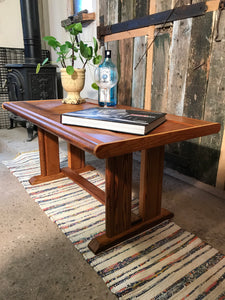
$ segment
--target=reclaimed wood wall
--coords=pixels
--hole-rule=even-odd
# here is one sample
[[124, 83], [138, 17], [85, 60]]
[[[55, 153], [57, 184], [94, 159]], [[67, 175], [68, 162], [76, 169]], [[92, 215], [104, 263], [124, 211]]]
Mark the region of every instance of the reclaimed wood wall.
[[[113, 51], [113, 60], [117, 65], [120, 76], [118, 87], [118, 99], [120, 104], [125, 104], [137, 107], [150, 109], [194, 118], [220, 122], [222, 127], [219, 134], [170, 145], [166, 146], [166, 165], [201, 181], [224, 189], [225, 175], [225, 158], [222, 150], [224, 125], [225, 105], [225, 77], [224, 73], [225, 67], [225, 10], [222, 14], [220, 25], [221, 42], [216, 42], [215, 40], [218, 11], [207, 13], [203, 16], [177, 21], [161, 26], [154, 26], [152, 33], [157, 36], [152, 46], [147, 52], [147, 56], [143, 55], [152, 39], [151, 32], [148, 36], [126, 38], [121, 40], [108, 43], [108, 48]], [[100, 16], [104, 15], [104, 25], [112, 24], [141, 17], [151, 13], [164, 11], [180, 5], [202, 2], [202, 0], [110, 0], [99, 0]]]

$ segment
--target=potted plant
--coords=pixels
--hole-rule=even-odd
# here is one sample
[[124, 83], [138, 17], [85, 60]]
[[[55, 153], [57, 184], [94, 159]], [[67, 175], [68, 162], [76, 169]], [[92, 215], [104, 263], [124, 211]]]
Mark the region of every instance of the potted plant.
[[[98, 54], [98, 43], [95, 37], [93, 37], [93, 47], [87, 44], [81, 40], [79, 34], [82, 33], [82, 23], [75, 23], [65, 27], [65, 28], [69, 35], [70, 40], [63, 43], [63, 44], [56, 40], [56, 38], [52, 36], [45, 36], [43, 39], [47, 41], [48, 45], [54, 49], [58, 56], [56, 63], [60, 62], [62, 67], [61, 71], [61, 75], [62, 85], [65, 91], [67, 91], [67, 97], [63, 99], [63, 103], [77, 104], [85, 101], [80, 97], [80, 93], [84, 86], [85, 80], [85, 68], [87, 64], [91, 62], [95, 65], [99, 64], [101, 62], [102, 56]], [[49, 63], [48, 58], [46, 58], [43, 62], [38, 64], [36, 69], [36, 73], [38, 73], [42, 67]], [[78, 58], [82, 63], [82, 68], [76, 68], [75, 63]]]

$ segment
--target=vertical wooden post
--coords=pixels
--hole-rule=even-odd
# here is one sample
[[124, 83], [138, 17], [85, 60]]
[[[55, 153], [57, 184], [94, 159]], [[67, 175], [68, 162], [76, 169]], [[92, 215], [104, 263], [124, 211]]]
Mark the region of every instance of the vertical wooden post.
[[47, 132], [39, 128], [38, 131], [40, 155], [41, 175], [43, 176], [47, 176], [56, 174], [60, 172], [59, 151], [58, 141], [58, 137]]
[[67, 14], [68, 16], [72, 16], [74, 13], [74, 7], [73, 0], [67, 0]]
[[85, 152], [82, 150], [68, 143], [68, 167], [72, 169], [73, 170], [80, 169], [85, 167]]
[[[145, 99], [144, 108], [147, 109], [151, 110], [151, 93], [152, 75], [153, 55], [153, 45], [151, 45], [151, 47], [147, 50], [146, 65], [146, 75], [145, 94]], [[154, 34], [155, 26], [151, 26], [149, 29], [149, 33], [147, 43], [147, 47], [149, 46], [154, 38]], [[155, 13], [155, 0], [150, 0], [149, 9], [149, 13], [150, 15]]]
[[38, 135], [39, 149], [40, 163], [41, 175], [33, 176], [29, 181], [32, 185], [57, 179], [64, 177], [64, 174], [61, 172], [60, 167], [59, 150], [58, 137], [40, 128], [38, 128]]
[[47, 132], [45, 132], [45, 157], [46, 163], [47, 175], [53, 175], [57, 173], [60, 173], [60, 167], [59, 152], [58, 137]]
[[45, 152], [44, 135], [44, 131], [42, 129], [38, 128], [38, 136], [39, 150], [40, 164], [41, 174], [42, 176], [46, 176], [47, 174], [46, 167], [45, 156]]
[[132, 154], [127, 154], [120, 156], [106, 159], [106, 181], [105, 186], [106, 192], [106, 237], [112, 237], [124, 231], [125, 231], [131, 227], [131, 205], [132, 183]]
[[162, 183], [163, 177], [164, 155], [164, 145], [159, 147], [153, 148], [146, 150], [142, 150], [141, 163], [140, 186], [139, 204], [140, 214], [143, 221], [145, 221], [160, 215], [161, 211], [161, 205]]

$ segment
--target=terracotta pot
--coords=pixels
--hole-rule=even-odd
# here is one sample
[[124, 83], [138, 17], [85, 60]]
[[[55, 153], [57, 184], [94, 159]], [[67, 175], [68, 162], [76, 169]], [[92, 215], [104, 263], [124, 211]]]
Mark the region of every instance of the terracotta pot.
[[61, 71], [61, 79], [63, 88], [67, 93], [67, 97], [63, 99], [62, 103], [71, 104], [79, 104], [86, 101], [79, 95], [82, 90], [84, 86], [85, 80], [85, 69], [73, 69], [76, 71], [71, 75], [67, 74], [66, 69], [67, 68], [62, 68]]

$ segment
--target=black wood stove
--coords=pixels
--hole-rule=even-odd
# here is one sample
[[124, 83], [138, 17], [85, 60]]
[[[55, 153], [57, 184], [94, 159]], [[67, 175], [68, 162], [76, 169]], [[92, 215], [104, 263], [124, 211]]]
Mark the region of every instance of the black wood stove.
[[[53, 99], [57, 99], [57, 83], [56, 66], [50, 65], [48, 67], [42, 68], [38, 74], [36, 74], [36, 65], [43, 60], [42, 56], [40, 32], [38, 6], [38, 0], [20, 0], [23, 32], [24, 44], [24, 49], [25, 63], [21, 64], [10, 64], [6, 65], [8, 71], [7, 74], [7, 83], [10, 102], [11, 101]], [[33, 124], [14, 114], [10, 113], [10, 127], [13, 128], [16, 123], [19, 122], [25, 124], [28, 134], [28, 140], [31, 140], [35, 137], [34, 132], [36, 129]]]

